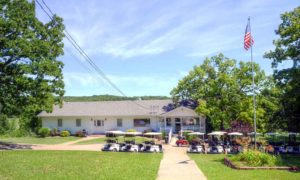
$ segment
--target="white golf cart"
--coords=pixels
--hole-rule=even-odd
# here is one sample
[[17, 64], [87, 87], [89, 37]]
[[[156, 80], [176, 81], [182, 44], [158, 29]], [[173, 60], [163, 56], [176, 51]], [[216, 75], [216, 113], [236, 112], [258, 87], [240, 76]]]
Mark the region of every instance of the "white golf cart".
[[102, 149], [102, 151], [111, 151], [116, 152], [121, 150], [121, 147], [119, 143], [118, 145], [118, 138], [119, 136], [123, 136], [124, 134], [124, 132], [120, 131], [108, 131], [106, 132], [106, 136], [107, 138], [106, 143]]
[[[232, 132], [227, 134], [230, 138], [230, 140], [231, 144], [224, 144], [224, 150], [228, 153], [236, 153], [236, 149], [235, 151], [233, 145], [232, 147], [232, 142], [234, 142], [235, 138], [237, 138], [243, 136], [243, 134], [239, 132]], [[238, 148], [237, 152], [240, 152]]]
[[124, 137], [124, 144], [122, 144], [120, 151], [125, 152], [138, 152], [139, 150], [139, 144], [138, 146], [135, 142], [135, 137], [143, 134], [140, 132], [125, 132]]
[[160, 144], [155, 143], [155, 139], [157, 139], [162, 136], [162, 133], [158, 132], [147, 132], [149, 133], [144, 133], [144, 134], [145, 137], [149, 137], [153, 139], [150, 141], [146, 141], [144, 142], [142, 147], [140, 149], [141, 151], [146, 152], [163, 152], [162, 145]]
[[[203, 145], [200, 141], [196, 140], [192, 140], [187, 150], [188, 153], [204, 153], [204, 150]], [[191, 132], [193, 133], [189, 133], [188, 136], [196, 136], [200, 138], [201, 135], [203, 139], [203, 143], [204, 141], [204, 133], [198, 132]]]
[[223, 141], [222, 140], [222, 136], [224, 140], [224, 135], [228, 132], [220, 131], [214, 131], [214, 132], [207, 134], [210, 138], [211, 139], [209, 143], [208, 152], [209, 153], [223, 153], [224, 151], [223, 145], [224, 145]]

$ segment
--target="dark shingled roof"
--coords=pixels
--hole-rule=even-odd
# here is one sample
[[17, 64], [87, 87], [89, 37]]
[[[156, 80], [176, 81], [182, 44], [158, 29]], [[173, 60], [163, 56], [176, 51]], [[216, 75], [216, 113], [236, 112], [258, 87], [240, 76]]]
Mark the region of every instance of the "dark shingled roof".
[[165, 113], [162, 107], [167, 105], [173, 101], [171, 100], [138, 100], [136, 101], [107, 101], [85, 102], [64, 102], [62, 108], [57, 105], [54, 106], [52, 113], [48, 113], [44, 111], [37, 116], [41, 117], [45, 117], [66, 116], [140, 116], [159, 115]]

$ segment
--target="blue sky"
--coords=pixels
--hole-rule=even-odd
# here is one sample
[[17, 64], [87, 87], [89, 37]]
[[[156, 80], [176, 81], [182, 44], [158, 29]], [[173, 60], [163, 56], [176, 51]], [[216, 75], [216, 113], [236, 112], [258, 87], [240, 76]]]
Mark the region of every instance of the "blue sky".
[[[268, 75], [272, 73], [271, 61], [262, 57], [265, 51], [274, 49], [272, 41], [277, 38], [274, 31], [280, 23], [280, 14], [292, 10], [299, 5], [299, 1], [293, 0], [243, 0], [239, 1], [221, 0], [210, 1], [198, 0], [148, 0], [128, 0], [124, 1], [112, 0], [44, 0], [54, 12], [64, 19], [64, 23], [68, 31], [93, 60], [124, 93], [129, 96], [156, 95], [164, 95], [169, 96], [169, 92], [176, 86], [177, 82], [189, 72], [193, 66], [201, 64], [204, 58], [212, 56], [221, 52], [227, 57], [245, 61], [250, 61], [250, 53], [243, 50], [243, 38], [248, 16], [251, 16], [251, 26], [255, 43], [253, 49], [255, 62], [259, 63]], [[63, 70], [66, 94], [74, 96], [108, 94], [120, 95], [112, 88], [103, 80], [99, 78], [97, 74], [87, 70], [84, 66], [88, 66], [67, 40], [65, 40], [65, 53], [60, 59], [66, 64]], [[37, 5], [37, 17], [43, 21], [48, 21], [47, 17]], [[289, 64], [283, 64], [283, 68]]]

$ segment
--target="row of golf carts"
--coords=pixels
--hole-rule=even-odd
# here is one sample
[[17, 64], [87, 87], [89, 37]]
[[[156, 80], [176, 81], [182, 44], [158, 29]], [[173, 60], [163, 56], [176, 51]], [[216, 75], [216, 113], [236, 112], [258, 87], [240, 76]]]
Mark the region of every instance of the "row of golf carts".
[[[188, 146], [187, 152], [192, 153], [230, 153], [235, 154], [243, 151], [242, 146], [237, 143], [235, 139], [242, 137], [244, 134], [237, 132], [233, 132], [229, 133], [221, 131], [217, 131], [207, 134], [206, 139], [204, 133], [198, 132], [193, 132], [185, 133], [187, 137], [192, 136], [195, 138], [189, 141], [183, 136], [179, 136], [176, 142], [177, 146]], [[270, 133], [266, 133], [266, 136], [270, 136], [274, 137], [272, 142], [269, 138], [267, 146], [260, 144], [262, 143], [257, 143], [257, 148], [262, 151], [266, 151], [270, 153], [281, 154], [285, 153], [294, 154], [300, 154], [300, 147], [297, 143], [295, 134], [288, 133], [289, 141], [284, 143], [279, 141], [274, 141], [276, 134]], [[254, 137], [254, 133], [249, 133], [248, 135], [252, 140], [249, 146], [255, 146], [253, 141]], [[256, 136], [260, 136], [262, 135], [256, 132]]]
[[[237, 153], [242, 151], [242, 147], [236, 143], [235, 143], [234, 139], [239, 136], [242, 136], [242, 134], [237, 132], [229, 133], [218, 131], [216, 131], [211, 133], [207, 134], [207, 139], [205, 139], [205, 134], [200, 132], [193, 132], [187, 133], [187, 137], [188, 136], [198, 137], [188, 141], [186, 140], [184, 136], [179, 137], [177, 143], [176, 141], [177, 146], [179, 146], [188, 145], [187, 152], [192, 153], [225, 153], [223, 152], [230, 153]], [[228, 139], [224, 140], [224, 135], [227, 134]]]
[[[102, 151], [124, 152], [163, 152], [162, 144], [156, 142], [162, 135], [162, 133], [158, 132], [152, 132], [144, 133], [144, 134], [140, 132], [132, 132], [112, 131], [108, 131], [106, 132], [106, 136], [107, 138], [106, 143], [102, 149]], [[139, 143], [136, 143], [136, 137], [144, 139], [145, 140]]]

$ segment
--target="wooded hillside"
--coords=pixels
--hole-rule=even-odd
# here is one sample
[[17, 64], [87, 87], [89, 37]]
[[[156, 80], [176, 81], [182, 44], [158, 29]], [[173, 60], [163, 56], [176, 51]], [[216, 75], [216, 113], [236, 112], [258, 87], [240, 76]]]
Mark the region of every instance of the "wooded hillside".
[[92, 96], [65, 96], [63, 99], [64, 101], [69, 102], [79, 102], [98, 101], [112, 101], [129, 100], [139, 100], [137, 99], [146, 100], [158, 100], [167, 99], [171, 99], [170, 97], [164, 96], [140, 96], [126, 97], [122, 96], [108, 95], [94, 95]]

